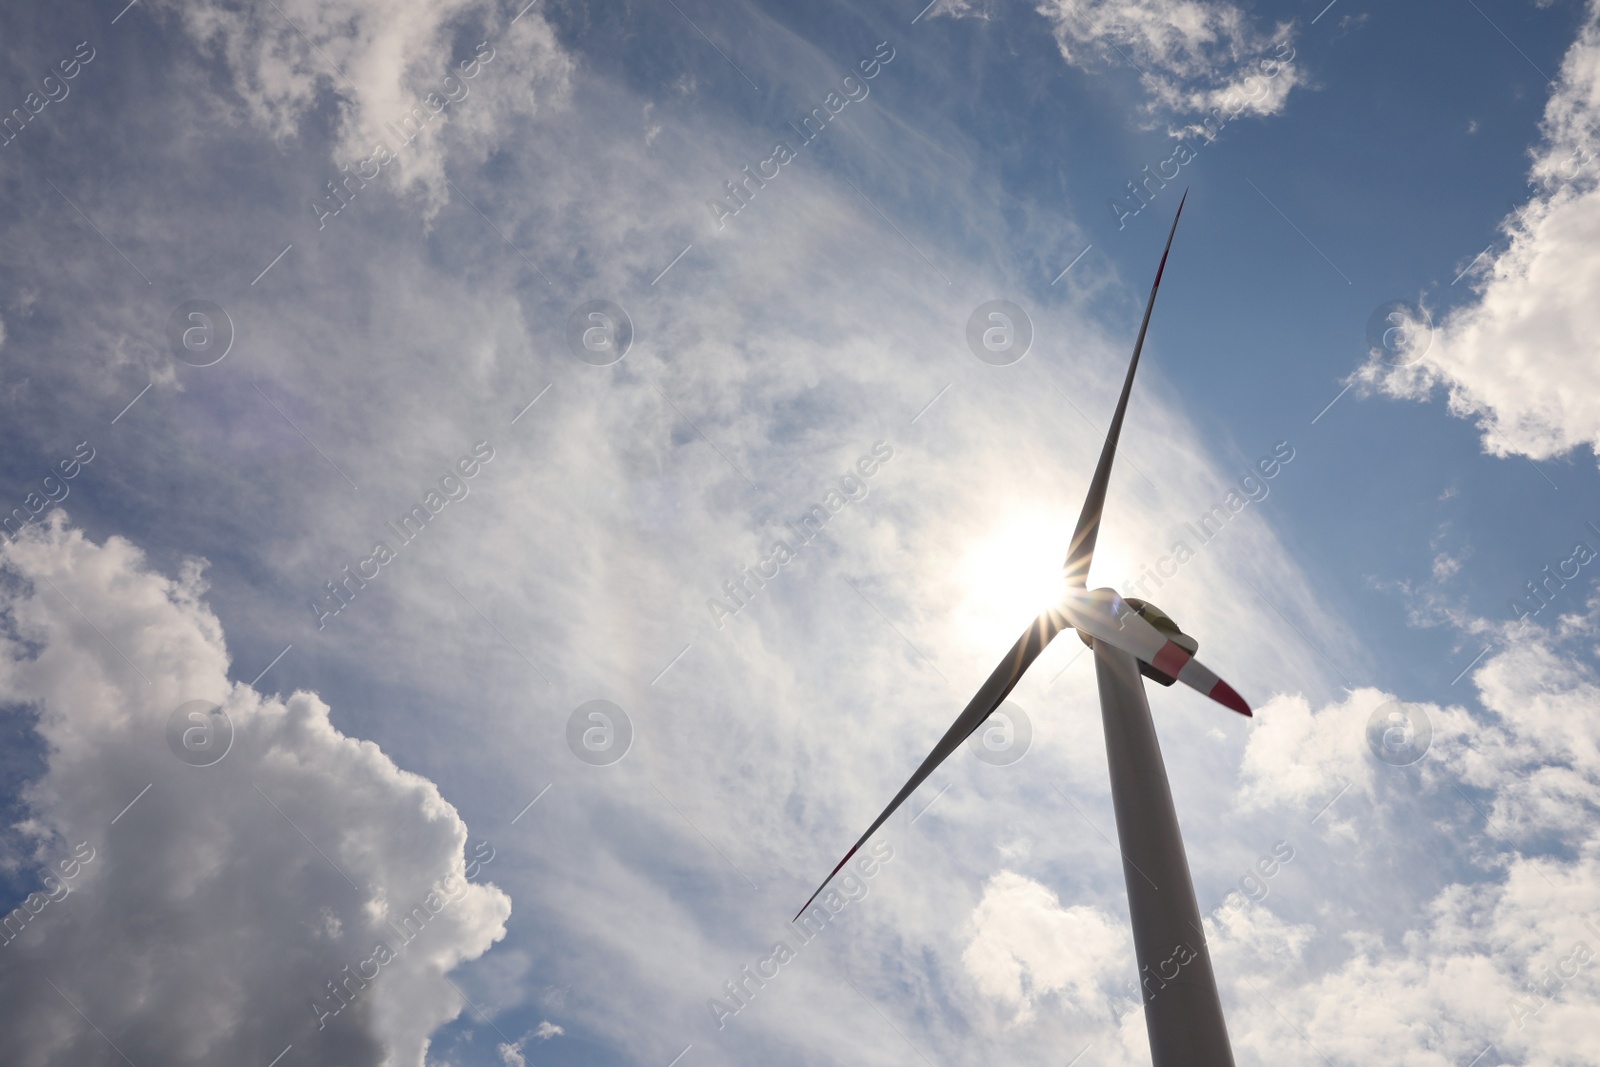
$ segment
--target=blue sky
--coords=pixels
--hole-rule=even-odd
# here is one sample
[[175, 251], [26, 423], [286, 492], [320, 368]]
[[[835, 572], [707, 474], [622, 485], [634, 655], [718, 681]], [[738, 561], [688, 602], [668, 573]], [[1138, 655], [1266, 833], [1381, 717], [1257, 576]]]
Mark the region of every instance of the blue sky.
[[[15, 917], [0, 976], [17, 1062], [480, 1065], [986, 1062], [1078, 1054], [1083, 1065], [1148, 1062], [1090, 664], [1067, 634], [1014, 693], [1033, 730], [1025, 759], [1000, 767], [958, 753], [879, 834], [892, 853], [814, 941], [784, 922], [918, 762], [1030, 617], [1066, 548], [1173, 210], [1189, 191], [1127, 424], [1092, 582], [1126, 588], [1273, 452], [1293, 457], [1151, 596], [1258, 710], [1237, 723], [1186, 691], [1151, 693], [1239, 1063], [1596, 1063], [1582, 1039], [1600, 987], [1584, 953], [1600, 947], [1600, 693], [1594, 676], [1600, 608], [1579, 540], [1600, 552], [1594, 292], [1600, 8], [1573, 0], [1472, 0], [1401, 7], [1145, 0], [909, 5], [502, 4], [454, 0], [140, 3], [7, 10], [0, 39], [0, 113], [18, 107], [1, 153], [0, 414], [8, 431], [0, 487], [28, 524], [2, 551], [0, 896]], [[1032, 347], [1006, 366], [968, 349], [968, 316], [994, 299], [1023, 309]], [[326, 1018], [328, 988], [433, 892], [425, 930]], [[580, 358], [569, 320], [594, 300], [623, 308], [633, 333], [622, 359]], [[1376, 758], [1368, 718], [1395, 701], [1432, 732], [1427, 751], [1403, 767]], [[623, 709], [628, 752], [597, 766], [572, 747], [590, 700]], [[221, 706], [233, 739], [212, 763], [180, 744], [187, 701]], [[1424, 310], [1398, 354], [1373, 350], [1368, 319], [1392, 300]], [[1181, 146], [1194, 157], [1134, 215], [1112, 205]], [[229, 347], [216, 363], [175, 341], [198, 300]], [[723, 589], [783, 541], [796, 551], [744, 606]], [[783, 940], [794, 956], [742, 1007], [725, 990]], [[849, 477], [822, 533], [801, 546], [788, 528]], [[735, 213], [724, 188], [747, 168], [766, 177]], [[326, 586], [349, 568], [366, 576], [336, 614]], [[1525, 623], [1512, 602], [1565, 564]], [[391, 526], [417, 506], [430, 520], [408, 543]], [[808, 141], [797, 128], [816, 107], [831, 117]]]

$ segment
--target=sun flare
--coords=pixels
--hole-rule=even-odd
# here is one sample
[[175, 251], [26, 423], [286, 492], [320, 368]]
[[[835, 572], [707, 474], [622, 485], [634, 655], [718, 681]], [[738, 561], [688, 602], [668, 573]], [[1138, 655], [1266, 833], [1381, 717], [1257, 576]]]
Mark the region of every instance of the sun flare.
[[[1048, 607], [1059, 603], [1067, 590], [1062, 570], [1078, 515], [1064, 509], [1020, 506], [999, 517], [966, 550], [956, 568], [960, 627], [964, 638], [989, 644], [1013, 640], [1029, 622]], [[1116, 585], [1112, 577], [1126, 573], [1128, 560], [1104, 525], [1096, 547], [1096, 560], [1089, 577], [1089, 586]]]
[[975, 639], [1014, 638], [1038, 613], [1059, 602], [1065, 590], [1063, 567], [1076, 517], [1063, 510], [1030, 508], [999, 517], [986, 533], [971, 544], [957, 566], [961, 627], [968, 637]]

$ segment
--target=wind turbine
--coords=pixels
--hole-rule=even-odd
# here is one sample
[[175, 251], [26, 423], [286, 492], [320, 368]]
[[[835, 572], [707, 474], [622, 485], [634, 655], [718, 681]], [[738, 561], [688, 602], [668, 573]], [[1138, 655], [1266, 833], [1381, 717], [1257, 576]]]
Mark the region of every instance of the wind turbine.
[[1154, 1067], [1233, 1067], [1233, 1057], [1165, 769], [1140, 674], [1169, 686], [1178, 680], [1248, 718], [1252, 711], [1233, 688], [1192, 657], [1198, 645], [1152, 604], [1124, 598], [1108, 587], [1089, 591], [1087, 583], [1113, 461], [1151, 313], [1187, 192], [1178, 208], [1150, 294], [1119, 400], [1064, 563], [1065, 595], [1030, 625], [913, 775], [796, 915], [796, 920], [879, 827], [999, 706], [1056, 634], [1073, 627], [1094, 652], [1114, 807]]

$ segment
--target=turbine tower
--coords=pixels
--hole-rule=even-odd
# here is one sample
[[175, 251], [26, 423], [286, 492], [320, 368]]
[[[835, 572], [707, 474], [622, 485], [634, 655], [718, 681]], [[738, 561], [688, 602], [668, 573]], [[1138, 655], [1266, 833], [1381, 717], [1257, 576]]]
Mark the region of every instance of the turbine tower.
[[1153, 1067], [1233, 1067], [1233, 1057], [1168, 780], [1141, 675], [1168, 686], [1178, 680], [1247, 718], [1252, 712], [1235, 690], [1192, 657], [1198, 644], [1154, 605], [1122, 597], [1110, 588], [1087, 589], [1087, 581], [1118, 441], [1153, 307], [1187, 192], [1177, 210], [1149, 296], [1126, 377], [1064, 564], [1067, 593], [1029, 626], [914, 774], [797, 913], [797, 920], [845, 864], [919, 785], [994, 712], [1051, 640], [1064, 629], [1073, 628], [1094, 652], [1113, 800]]

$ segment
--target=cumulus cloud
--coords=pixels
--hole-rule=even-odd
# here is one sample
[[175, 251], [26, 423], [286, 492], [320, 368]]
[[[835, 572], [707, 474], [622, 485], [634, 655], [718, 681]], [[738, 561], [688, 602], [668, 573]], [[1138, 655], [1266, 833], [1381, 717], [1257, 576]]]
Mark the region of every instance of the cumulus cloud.
[[1422, 400], [1443, 389], [1452, 415], [1474, 420], [1483, 432], [1483, 449], [1494, 455], [1521, 453], [1537, 460], [1560, 455], [1580, 446], [1600, 447], [1600, 303], [1593, 298], [1600, 285], [1600, 261], [1592, 253], [1600, 239], [1600, 160], [1593, 149], [1600, 129], [1600, 2], [1590, 1], [1588, 20], [1565, 57], [1557, 86], [1548, 102], [1530, 175], [1535, 191], [1531, 201], [1501, 223], [1506, 248], [1476, 264], [1476, 300], [1451, 312], [1437, 327], [1425, 359], [1400, 368], [1374, 360], [1361, 370], [1358, 379], [1392, 396]]
[[[1290, 921], [1264, 906], [1229, 910], [1210, 938], [1219, 976], [1235, 986], [1230, 1024], [1239, 1048], [1278, 1062], [1285, 1047], [1318, 1052], [1335, 1062], [1466, 1063], [1492, 1043], [1504, 1062], [1592, 1063], [1580, 1037], [1600, 986], [1600, 897], [1600, 683], [1582, 657], [1600, 637], [1600, 597], [1552, 626], [1493, 627], [1497, 650], [1472, 672], [1482, 711], [1414, 703], [1408, 709], [1432, 722], [1433, 745], [1416, 767], [1387, 767], [1363, 752], [1365, 715], [1392, 696], [1368, 689], [1314, 711], [1298, 700], [1282, 698], [1267, 710], [1245, 753], [1242, 805], [1300, 807], [1347, 784], [1349, 791], [1318, 831], [1337, 860], [1311, 921]], [[1407, 922], [1403, 888], [1447, 864], [1455, 866]], [[1452, 862], [1431, 839], [1441, 831], [1460, 851]], [[1398, 915], [1404, 925], [1383, 935]]]
[[1139, 70], [1152, 107], [1173, 115], [1208, 113], [1215, 107], [1228, 114], [1272, 115], [1282, 110], [1292, 89], [1303, 81], [1298, 69], [1293, 66], [1292, 26], [1281, 23], [1266, 33], [1238, 5], [1190, 0], [1046, 0], [1035, 9], [1050, 20], [1062, 58], [1079, 67], [1105, 62], [1128, 64]]
[[1309, 702], [1301, 695], [1278, 695], [1260, 710], [1242, 761], [1241, 804], [1248, 809], [1267, 809], [1285, 803], [1303, 806], [1328, 798], [1346, 783], [1363, 793], [1370, 793], [1373, 774], [1360, 727], [1372, 708], [1387, 698], [1385, 694], [1367, 688], [1351, 692], [1347, 699], [1312, 712]]
[[[493, 131], [504, 132], [507, 118], [534, 114], [543, 95], [561, 96], [574, 66], [538, 10], [502, 26], [498, 6], [481, 0], [404, 0], [400, 4], [360, 0], [283, 0], [267, 6], [210, 1], [170, 5], [187, 32], [203, 49], [224, 61], [241, 107], [248, 117], [280, 139], [295, 136], [311, 113], [333, 101], [337, 111], [333, 161], [359, 171], [358, 162], [373, 157], [375, 143], [386, 143], [394, 155], [395, 189], [419, 189], [434, 208], [446, 199], [444, 137], [451, 124], [461, 123], [465, 140], [482, 142]], [[421, 131], [410, 144], [391, 124], [404, 124], [409, 116]], [[487, 41], [487, 52], [473, 47], [477, 40]]]
[[1123, 924], [1093, 906], [1062, 907], [1056, 894], [1042, 884], [1008, 869], [992, 875], [971, 917], [972, 936], [961, 958], [967, 972], [980, 991], [1015, 1010], [1014, 1024], [1030, 1022], [1036, 1002], [1054, 993], [1081, 1010], [1098, 1009], [1102, 1004], [1101, 987], [1125, 971], [1130, 952], [1129, 936]]
[[[155, 572], [134, 545], [117, 536], [97, 545], [69, 525], [60, 509], [0, 551], [0, 703], [32, 709], [46, 770], [22, 790], [28, 817], [15, 828], [48, 876], [7, 922], [0, 990], [8, 1062], [21, 1065], [189, 1062], [267, 1063], [291, 1042], [304, 1062], [421, 1067], [431, 1032], [463, 1008], [444, 975], [503, 936], [510, 899], [495, 886], [469, 882], [492, 856], [492, 847], [475, 845], [467, 863], [467, 827], [431, 781], [398, 768], [375, 744], [344, 735], [329, 722], [329, 708], [311, 692], [271, 698], [228, 678], [229, 659], [220, 623], [203, 601], [202, 563], [190, 561], [174, 579]], [[169, 739], [173, 710], [196, 699], [220, 706], [232, 728], [232, 744], [206, 754], [203, 745], [228, 734], [219, 721], [179, 719], [177, 749]]]
[[1433, 899], [1420, 922], [1392, 947], [1375, 938], [1351, 935], [1344, 960], [1328, 969], [1318, 967], [1307, 949], [1314, 927], [1286, 923], [1264, 909], [1251, 909], [1211, 939], [1219, 974], [1230, 977], [1236, 1008], [1229, 1020], [1237, 1051], [1256, 1054], [1262, 1062], [1285, 1062], [1285, 1049], [1304, 1062], [1318, 1062], [1316, 1051], [1336, 1062], [1467, 1063], [1493, 1044], [1502, 1062], [1591, 1063], [1581, 1038], [1599, 985], [1593, 960], [1600, 938], [1592, 899], [1600, 867], [1590, 846], [1571, 866], [1538, 860], [1516, 859], [1500, 882], [1484, 886], [1453, 885]]

